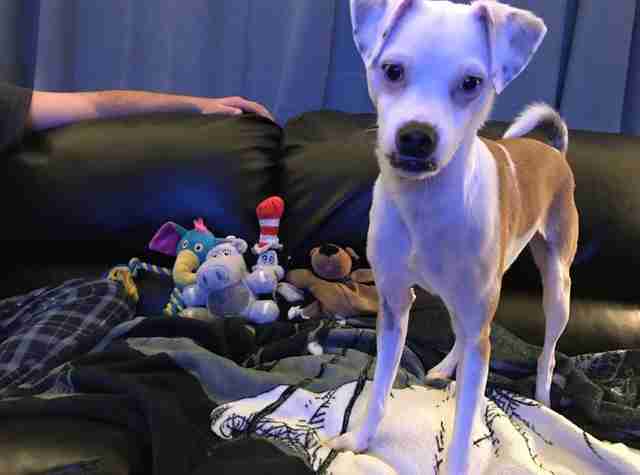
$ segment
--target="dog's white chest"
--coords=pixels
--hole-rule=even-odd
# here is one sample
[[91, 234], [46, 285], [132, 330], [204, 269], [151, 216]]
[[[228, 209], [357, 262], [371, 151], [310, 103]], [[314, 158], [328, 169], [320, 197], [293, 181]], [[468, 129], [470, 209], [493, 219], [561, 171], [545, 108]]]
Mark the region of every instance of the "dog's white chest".
[[484, 167], [465, 188], [450, 186], [427, 191], [419, 199], [414, 195], [402, 195], [398, 201], [398, 205], [410, 237], [407, 253], [407, 265], [415, 283], [429, 291], [441, 295], [452, 292], [462, 280], [488, 275], [494, 272], [499, 258], [500, 224], [497, 174], [494, 159], [483, 154], [484, 150], [480, 150], [478, 165]]

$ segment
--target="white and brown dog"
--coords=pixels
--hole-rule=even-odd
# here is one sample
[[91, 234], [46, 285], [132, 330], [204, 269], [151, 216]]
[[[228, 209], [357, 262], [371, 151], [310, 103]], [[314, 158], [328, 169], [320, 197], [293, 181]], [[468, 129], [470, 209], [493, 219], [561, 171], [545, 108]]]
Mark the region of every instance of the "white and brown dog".
[[[577, 247], [578, 215], [574, 201], [574, 177], [564, 157], [568, 144], [568, 129], [557, 113], [547, 106], [538, 104], [527, 109], [499, 142], [479, 138], [477, 132], [489, 116], [495, 97], [526, 67], [547, 32], [543, 21], [532, 13], [493, 1], [479, 0], [464, 5], [443, 1], [413, 0], [350, 0], [355, 42], [366, 66], [369, 92], [378, 114], [378, 157], [380, 173], [375, 185], [368, 237], [368, 254], [380, 296], [381, 309], [378, 316], [378, 358], [365, 420], [353, 431], [326, 442], [332, 448], [365, 452], [380, 423], [397, 370], [406, 336], [414, 284], [442, 297], [449, 311], [457, 340], [451, 352], [427, 376], [433, 379], [450, 378], [457, 373], [455, 426], [445, 463], [446, 474], [470, 474], [471, 433], [486, 386], [490, 353], [490, 327], [499, 299], [503, 274], [528, 243], [543, 278], [546, 331], [544, 347], [538, 363], [536, 398], [548, 406], [556, 344], [568, 321], [571, 283], [569, 272]], [[551, 130], [554, 147], [522, 136], [540, 124]]]

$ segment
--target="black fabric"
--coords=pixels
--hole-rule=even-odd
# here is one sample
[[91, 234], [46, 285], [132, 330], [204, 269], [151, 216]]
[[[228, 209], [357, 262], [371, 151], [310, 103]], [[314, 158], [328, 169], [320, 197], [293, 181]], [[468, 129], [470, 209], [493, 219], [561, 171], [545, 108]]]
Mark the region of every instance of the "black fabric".
[[32, 91], [6, 83], [0, 81], [0, 153], [4, 152], [7, 148], [18, 143], [22, 138], [25, 132], [27, 119], [32, 97]]
[[49, 417], [40, 415], [33, 417], [17, 418], [5, 418], [0, 426], [0, 472], [4, 475], [36, 474], [59, 475], [145, 475], [144, 462], [147, 455], [144, 449], [136, 439], [135, 433], [125, 430], [121, 427], [81, 418]]
[[156, 474], [189, 474], [205, 459], [207, 451], [217, 441], [203, 422], [213, 407], [195, 379], [176, 366], [174, 362], [165, 355], [147, 357], [115, 343], [108, 353], [82, 357], [75, 363], [74, 384], [83, 395], [46, 400], [35, 398], [26, 398], [13, 405], [10, 400], [0, 401], [0, 412], [3, 418], [42, 415], [79, 418], [95, 420], [123, 427], [136, 434], [143, 446], [151, 449], [150, 472]]
[[230, 359], [238, 363], [244, 361], [248, 355], [256, 351], [256, 344], [253, 332], [245, 325], [241, 319], [218, 319], [208, 322], [190, 319], [161, 317], [144, 320], [129, 332], [126, 337], [134, 338], [157, 337], [171, 338], [180, 337], [191, 338], [199, 345], [211, 352]]
[[[230, 470], [251, 468], [251, 473], [275, 473], [268, 470], [277, 468], [283, 475], [310, 473], [298, 459], [284, 456], [258, 441], [249, 441], [235, 445], [219, 439], [210, 431], [208, 417], [215, 405], [207, 396], [197, 380], [180, 368], [166, 355], [145, 356], [116, 340], [104, 352], [83, 356], [70, 365], [73, 369], [73, 385], [78, 395], [49, 399], [33, 398], [31, 389], [15, 390], [10, 397], [23, 397], [19, 401], [10, 399], [0, 400], [0, 419], [11, 417], [18, 420], [42, 416], [95, 421], [117, 427], [123, 427], [136, 436], [142, 451], [148, 452], [144, 472], [158, 475], [193, 474], [205, 473], [215, 467], [214, 473], [226, 473]], [[123, 338], [145, 338], [154, 336], [164, 338], [191, 338], [204, 348], [215, 353], [245, 359], [257, 350], [254, 333], [243, 325], [239, 327], [234, 323], [210, 324], [194, 320], [193, 319], [149, 319], [125, 334]], [[290, 323], [287, 332], [283, 327], [257, 337], [266, 344], [274, 344], [272, 340], [295, 334], [298, 327]], [[302, 349], [291, 348], [286, 356], [301, 354]], [[235, 458], [239, 451], [248, 450], [241, 460]], [[32, 442], [25, 437], [24, 447], [33, 447]], [[51, 379], [53, 385], [58, 377], [55, 373]]]
[[11, 278], [13, 290], [23, 290], [27, 283], [18, 281], [27, 269], [31, 275], [23, 277], [24, 282], [43, 273], [76, 277], [82, 269], [103, 272], [110, 266], [127, 262], [134, 256], [144, 261], [171, 267], [172, 259], [148, 250], [147, 245], [157, 230], [167, 221], [173, 221], [191, 230], [195, 218], [202, 217], [209, 228], [218, 236], [232, 234], [252, 241], [258, 238], [260, 232], [254, 208], [259, 202], [276, 191], [276, 165], [281, 143], [281, 129], [269, 120], [250, 114], [235, 117], [170, 113], [106, 120], [89, 121], [31, 136], [16, 153], [3, 158], [0, 168], [0, 195], [12, 218], [6, 224], [12, 228], [0, 236], [0, 256], [4, 265], [0, 281]]
[[313, 473], [302, 461], [296, 458], [284, 456], [281, 451], [268, 442], [252, 438], [223, 443], [216, 447], [213, 457], [209, 458], [192, 475], [242, 475], [246, 474], [257, 475], [304, 475]]
[[285, 128], [284, 153], [280, 183], [283, 198], [287, 204], [286, 216], [281, 226], [283, 240], [292, 256], [291, 266], [308, 266], [308, 252], [315, 246], [327, 243], [333, 243], [354, 248], [361, 257], [365, 257], [365, 243], [368, 225], [368, 215], [372, 197], [372, 186], [378, 173], [378, 167], [373, 151], [376, 139], [375, 116], [368, 114], [354, 115], [328, 111], [322, 111], [305, 114], [289, 122]]

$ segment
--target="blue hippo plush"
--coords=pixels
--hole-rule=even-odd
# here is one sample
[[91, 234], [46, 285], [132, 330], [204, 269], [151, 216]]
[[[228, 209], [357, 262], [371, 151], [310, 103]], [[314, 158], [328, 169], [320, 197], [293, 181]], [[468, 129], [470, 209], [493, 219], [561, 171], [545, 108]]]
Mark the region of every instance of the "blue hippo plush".
[[208, 252], [217, 245], [224, 242], [226, 238], [216, 237], [205, 225], [201, 218], [194, 221], [194, 228], [189, 230], [173, 222], [167, 222], [157, 231], [149, 244], [150, 249], [176, 258], [172, 271], [172, 277], [175, 286], [171, 294], [170, 299], [164, 309], [164, 313], [169, 316], [178, 315], [185, 309], [181, 291], [186, 287], [196, 283], [196, 271], [205, 260]]
[[259, 300], [257, 296], [267, 294], [273, 297], [279, 281], [284, 274], [284, 270], [277, 262], [277, 255], [268, 253], [262, 254], [250, 274], [243, 255], [248, 250], [248, 243], [242, 239], [232, 237], [213, 247], [208, 253], [206, 259], [197, 270], [195, 284], [187, 286], [182, 290], [182, 297], [187, 306], [192, 307], [206, 306], [211, 317], [242, 317], [253, 323], [260, 324], [273, 322], [279, 317], [279, 308], [273, 298]]

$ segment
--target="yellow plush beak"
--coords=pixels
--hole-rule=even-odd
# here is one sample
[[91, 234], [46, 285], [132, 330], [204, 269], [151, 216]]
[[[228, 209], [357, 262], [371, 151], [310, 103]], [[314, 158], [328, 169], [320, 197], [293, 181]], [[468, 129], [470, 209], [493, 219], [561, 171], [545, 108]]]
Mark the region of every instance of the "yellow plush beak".
[[183, 250], [178, 255], [173, 270], [173, 277], [175, 285], [183, 287], [189, 285], [196, 284], [196, 271], [200, 264], [199, 259], [196, 254], [189, 250]]

